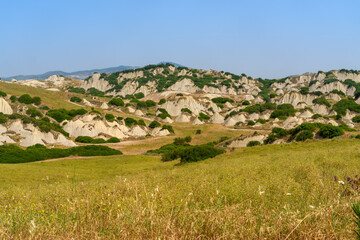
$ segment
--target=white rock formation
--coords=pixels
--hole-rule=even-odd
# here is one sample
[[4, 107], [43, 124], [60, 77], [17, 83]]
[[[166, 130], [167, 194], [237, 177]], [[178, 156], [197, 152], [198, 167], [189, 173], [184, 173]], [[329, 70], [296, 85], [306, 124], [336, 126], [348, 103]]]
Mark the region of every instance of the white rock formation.
[[0, 97], [0, 112], [4, 114], [9, 114], [9, 115], [13, 113], [13, 111], [10, 105], [9, 104], [4, 98]]
[[222, 116], [218, 113], [213, 113], [215, 114], [211, 117], [210, 121], [211, 123], [222, 124], [224, 123], [224, 117]]

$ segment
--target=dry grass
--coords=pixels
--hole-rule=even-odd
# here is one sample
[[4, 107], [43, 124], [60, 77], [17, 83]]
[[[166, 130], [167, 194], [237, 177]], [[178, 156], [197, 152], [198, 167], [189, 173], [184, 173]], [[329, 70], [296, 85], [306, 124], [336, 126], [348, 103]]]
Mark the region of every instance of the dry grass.
[[257, 147], [242, 149], [201, 162], [177, 166], [177, 162], [162, 163], [159, 159], [148, 156], [127, 156], [93, 157], [88, 159], [0, 166], [0, 238], [5, 239], [350, 239], [354, 238], [350, 204], [359, 199], [359, 193], [332, 180], [334, 175], [342, 179], [360, 173], [359, 143], [357, 139], [350, 140], [329, 140]]

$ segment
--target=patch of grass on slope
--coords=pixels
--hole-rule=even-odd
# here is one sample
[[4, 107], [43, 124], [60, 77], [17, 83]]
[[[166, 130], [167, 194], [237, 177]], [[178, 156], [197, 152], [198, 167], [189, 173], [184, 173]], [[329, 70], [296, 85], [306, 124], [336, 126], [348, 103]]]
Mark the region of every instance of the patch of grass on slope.
[[177, 166], [172, 162], [163, 163], [160, 159], [148, 156], [123, 156], [95, 157], [87, 160], [65, 161], [11, 165], [2, 165], [0, 169], [0, 238], [61, 238], [90, 239], [96, 236], [106, 239], [133, 238], [182, 238], [186, 232], [186, 238], [267, 239], [336, 239], [353, 238], [354, 224], [352, 220], [351, 204], [358, 196], [355, 192], [345, 190], [345, 186], [333, 180], [335, 175], [342, 179], [360, 173], [359, 139], [341, 140], [334, 139], [307, 143], [300, 143], [260, 146], [239, 150], [200, 162]]
[[59, 91], [60, 92], [49, 91], [44, 89], [25, 86], [18, 84], [2, 82], [0, 82], [0, 89], [5, 92], [9, 95], [15, 95], [19, 97], [20, 95], [24, 94], [28, 94], [32, 96], [37, 96], [41, 98], [43, 104], [47, 105], [52, 108], [64, 108], [68, 109], [79, 108], [79, 106], [71, 103], [67, 101], [66, 94], [67, 93], [63, 92]]

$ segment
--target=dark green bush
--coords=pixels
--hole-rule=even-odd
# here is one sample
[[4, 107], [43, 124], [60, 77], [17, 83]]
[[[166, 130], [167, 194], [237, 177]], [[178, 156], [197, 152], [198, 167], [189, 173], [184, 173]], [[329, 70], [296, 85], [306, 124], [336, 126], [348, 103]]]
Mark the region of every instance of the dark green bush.
[[83, 100], [82, 99], [76, 96], [74, 96], [70, 98], [70, 101], [73, 102], [79, 103]]
[[356, 103], [353, 99], [343, 99], [333, 105], [333, 109], [337, 112], [338, 115], [345, 115], [346, 113], [347, 108], [348, 110], [360, 113], [360, 105]]
[[332, 138], [343, 135], [344, 134], [344, 130], [343, 132], [342, 128], [333, 126], [331, 125], [322, 125], [320, 128], [319, 133], [318, 131], [319, 136], [323, 137], [324, 138]]
[[179, 138], [175, 138], [173, 144], [178, 145], [184, 145], [186, 143], [190, 143], [192, 139], [191, 136], [188, 136], [184, 138], [177, 137]]
[[31, 104], [33, 103], [37, 105], [40, 105], [41, 103], [41, 99], [39, 97], [35, 97], [33, 98], [28, 94], [24, 94], [20, 96], [18, 100], [21, 103], [27, 104]]
[[166, 103], [166, 100], [164, 99], [160, 99], [159, 103], [158, 104], [160, 105]]
[[125, 125], [129, 127], [132, 127], [133, 125], [137, 125], [137, 121], [135, 119], [128, 117], [123, 121], [125, 121]]
[[83, 109], [73, 109], [68, 111], [68, 110], [61, 108], [63, 109], [54, 109], [50, 110], [45, 114], [47, 115], [54, 119], [58, 122], [61, 122], [65, 120], [70, 120], [74, 117], [78, 115], [83, 115], [87, 113], [87, 110]]
[[249, 141], [247, 145], [247, 147], [251, 147], [259, 145], [260, 145], [262, 144], [258, 141]]
[[145, 97], [143, 93], [141, 92], [134, 94], [134, 96], [136, 99], [140, 99]]
[[76, 147], [66, 149], [52, 148], [49, 149], [42, 145], [38, 144], [29, 147], [25, 150], [15, 145], [8, 145], [0, 146], [0, 163], [20, 163], [31, 162], [49, 159], [55, 158], [59, 158], [71, 156], [96, 156], [119, 155], [123, 154], [119, 151], [105, 146], [96, 146], [92, 145]]
[[179, 154], [180, 156], [180, 162], [182, 163], [195, 162], [203, 160], [210, 158], [212, 158], [220, 154], [225, 153], [225, 150], [216, 148], [211, 144], [205, 144], [201, 145], [197, 145], [186, 148]]
[[251, 120], [247, 123], [248, 126], [252, 126], [255, 125], [255, 122]]
[[105, 117], [106, 120], [110, 122], [116, 121], [115, 120], [115, 116], [112, 114], [106, 114]]
[[10, 97], [11, 102], [15, 103], [17, 99], [17, 97], [13, 95]]
[[32, 103], [38, 106], [41, 104], [41, 98], [36, 96], [32, 98]]
[[197, 135], [202, 133], [201, 129], [197, 129], [195, 133], [196, 135], [197, 133]]
[[353, 117], [352, 120], [354, 123], [360, 123], [360, 115]]
[[181, 112], [185, 112], [191, 114], [192, 114], [192, 111], [190, 109], [186, 108], [182, 108], [181, 111]]
[[314, 136], [312, 132], [313, 131], [307, 130], [305, 130], [301, 132], [296, 136], [295, 140], [298, 141], [305, 141], [307, 139], [312, 139]]
[[317, 119], [322, 117], [322, 115], [318, 114], [314, 114], [312, 117], [312, 119]]
[[209, 120], [210, 118], [211, 117], [207, 115], [201, 112], [200, 111], [198, 119], [202, 121], [205, 120]]
[[112, 137], [110, 138], [105, 142], [110, 143], [116, 143], [121, 142], [119, 141], [121, 140], [116, 137]]
[[124, 101], [122, 99], [118, 98], [114, 98], [109, 101], [109, 105], [118, 106], [124, 107], [122, 106], [124, 106]]
[[145, 121], [141, 119], [137, 121], [137, 124], [141, 126], [146, 126], [145, 122], [143, 122]]
[[317, 98], [312, 101], [314, 104], [319, 104], [324, 105], [328, 107], [331, 107], [331, 105], [326, 99], [321, 97], [322, 98]]
[[157, 127], [160, 127], [162, 125], [157, 121], [153, 121], [149, 124], [149, 128], [152, 128], [153, 129]]
[[67, 90], [68, 92], [72, 92], [76, 93], [85, 94], [85, 89], [83, 88], [78, 88], [70, 86]]
[[309, 88], [307, 87], [302, 87], [299, 92], [304, 95], [309, 94]]
[[211, 102], [223, 104], [227, 102], [233, 103], [234, 101], [232, 99], [221, 97], [218, 97], [210, 99], [213, 101]]
[[174, 131], [171, 125], [164, 125], [163, 124], [162, 129], [167, 129], [170, 133], [174, 133]]
[[250, 102], [246, 100], [242, 102], [242, 105], [250, 105]]
[[6, 93], [0, 90], [0, 97], [6, 97], [8, 95]]
[[26, 112], [27, 114], [34, 118], [37, 117], [41, 117], [43, 116], [41, 112], [38, 110], [34, 108], [29, 108]]

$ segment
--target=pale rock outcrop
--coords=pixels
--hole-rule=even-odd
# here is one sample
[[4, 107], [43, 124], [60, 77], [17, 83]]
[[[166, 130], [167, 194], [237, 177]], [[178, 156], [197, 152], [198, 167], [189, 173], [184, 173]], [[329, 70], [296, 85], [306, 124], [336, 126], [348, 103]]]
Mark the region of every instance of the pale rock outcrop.
[[105, 92], [113, 87], [109, 84], [110, 83], [99, 76], [101, 76], [100, 73], [94, 73], [90, 79], [84, 82], [82, 87], [86, 90], [90, 88], [95, 88], [103, 92]]
[[173, 91], [178, 91], [183, 92], [194, 93], [200, 90], [201, 89], [196, 86], [195, 86], [192, 80], [187, 78], [186, 78], [182, 80], [177, 82], [168, 88], [168, 90]]
[[291, 104], [295, 107], [298, 107], [298, 104], [301, 103], [307, 103], [305, 104], [310, 105], [314, 104], [311, 102], [316, 98], [314, 95], [310, 95], [310, 94], [305, 95], [295, 92], [290, 92], [292, 93], [287, 93], [282, 96], [277, 102], [277, 104]]
[[252, 141], [258, 141], [262, 144], [264, 140], [266, 137], [266, 135], [252, 135], [254, 136], [243, 137], [232, 141], [228, 146], [230, 148], [235, 147], [233, 148], [242, 147], [246, 147], [249, 142]]
[[288, 117], [283, 123], [283, 127], [286, 129], [291, 129], [303, 123], [303, 120], [299, 118], [295, 117]]
[[233, 115], [233, 119], [237, 121], [238, 122], [244, 122], [242, 123], [246, 122], [247, 118], [243, 115], [245, 114], [239, 114], [234, 116]]
[[320, 104], [315, 104], [313, 107], [313, 112], [317, 114], [324, 115], [328, 115], [330, 113], [330, 109], [324, 105]]
[[109, 109], [109, 107], [107, 103], [105, 102], [103, 102], [100, 107], [100, 108], [106, 110], [104, 109]]
[[144, 113], [140, 110], [138, 109], [133, 113], [137, 116], [144, 116]]
[[9, 115], [13, 113], [13, 111], [10, 105], [9, 104], [4, 98], [0, 97], [0, 112], [4, 114], [9, 114]]
[[125, 109], [130, 113], [135, 113], [135, 111], [136, 111], [133, 107], [129, 106]]
[[179, 122], [190, 122], [190, 117], [187, 115], [183, 113], [182, 113], [174, 119], [176, 120], [174, 121]]
[[210, 121], [212, 123], [219, 124], [223, 124], [224, 122], [224, 117], [220, 115], [220, 114], [216, 112], [211, 118]]
[[162, 121], [165, 123], [173, 123], [174, 122], [171, 118], [167, 117]]
[[351, 121], [353, 117], [355, 117], [357, 114], [348, 110], [346, 110], [346, 114], [347, 115], [343, 116], [343, 119]]
[[156, 127], [158, 128], [154, 128], [151, 132], [151, 135], [154, 136], [165, 136], [170, 135], [170, 133], [167, 129], [163, 129], [160, 127]]
[[258, 117], [260, 117], [258, 113], [253, 113], [249, 115], [249, 120], [255, 121], [256, 120], [260, 118]]
[[304, 119], [311, 118], [313, 115], [313, 113], [308, 110], [306, 110], [300, 114], [299, 117], [302, 118], [306, 118]]
[[87, 100], [85, 99], [83, 99], [83, 103], [84, 105], [89, 107], [93, 107], [94, 105]]
[[229, 102], [227, 102], [223, 105], [226, 106], [228, 108], [233, 108], [233, 105]]
[[47, 77], [45, 81], [47, 81], [51, 83], [55, 86], [57, 87], [61, 87], [63, 86], [65, 82], [65, 78], [61, 76], [57, 75], [52, 75], [48, 77]]
[[231, 117], [229, 117], [229, 118], [225, 120], [224, 125], [227, 126], [233, 126], [239, 121], [237, 121]]
[[139, 126], [135, 126], [130, 132], [131, 135], [137, 137], [143, 137], [147, 135], [147, 132]]
[[197, 118], [196, 118], [193, 123], [193, 125], [200, 125], [204, 124], [204, 122], [200, 120]]
[[332, 119], [328, 121], [328, 123], [334, 126], [338, 126], [338, 124], [334, 119], [333, 121]]
[[350, 87], [347, 85], [346, 85], [339, 81], [335, 81], [337, 82], [332, 82], [328, 84], [324, 84], [323, 82], [317, 82], [309, 87], [309, 91], [311, 92], [320, 91], [324, 93], [329, 93], [334, 90], [338, 90], [343, 92], [347, 95], [352, 96], [354, 96], [355, 91], [356, 91], [355, 87]]
[[191, 96], [185, 96], [176, 99], [172, 101], [166, 101], [161, 107], [165, 109], [171, 116], [179, 116], [181, 113], [181, 109], [183, 108], [187, 108], [191, 110], [195, 115], [198, 115], [200, 112], [205, 110], [205, 107]]

